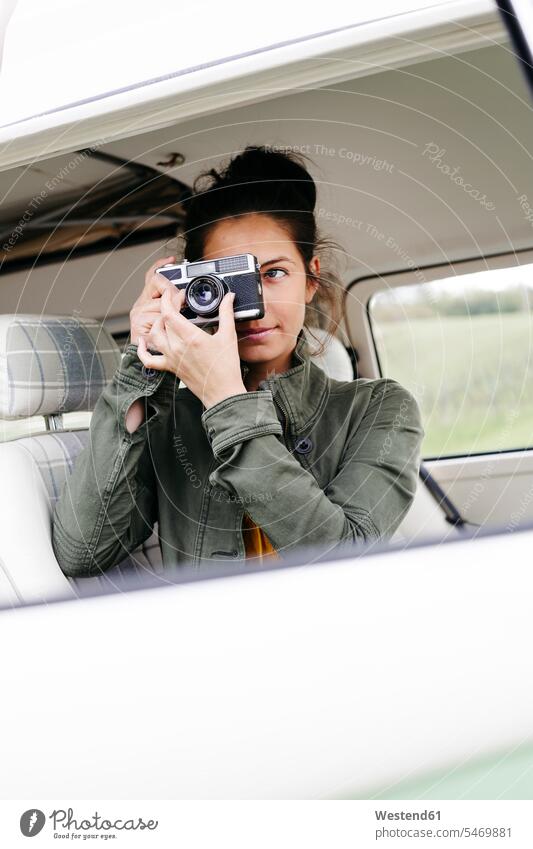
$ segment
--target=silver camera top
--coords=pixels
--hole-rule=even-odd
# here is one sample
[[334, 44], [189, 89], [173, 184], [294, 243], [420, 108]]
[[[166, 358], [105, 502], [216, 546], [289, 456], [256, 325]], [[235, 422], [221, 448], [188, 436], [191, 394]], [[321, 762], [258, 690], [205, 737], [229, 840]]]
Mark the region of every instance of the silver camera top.
[[163, 276], [178, 288], [185, 289], [185, 306], [181, 312], [195, 324], [204, 326], [218, 323], [218, 309], [225, 294], [229, 291], [235, 292], [235, 299], [233, 305], [234, 316], [236, 321], [264, 317], [261, 276], [258, 260], [253, 254], [247, 253], [191, 262], [185, 259], [179, 264], [166, 264], [156, 269], [157, 273]]

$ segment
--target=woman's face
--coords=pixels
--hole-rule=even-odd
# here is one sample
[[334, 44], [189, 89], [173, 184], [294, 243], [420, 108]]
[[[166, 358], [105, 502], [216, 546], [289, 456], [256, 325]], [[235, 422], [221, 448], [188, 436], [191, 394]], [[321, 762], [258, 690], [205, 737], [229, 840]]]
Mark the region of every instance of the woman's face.
[[[204, 245], [204, 259], [249, 253], [257, 257], [261, 269], [265, 315], [260, 319], [236, 322], [240, 359], [249, 362], [261, 362], [290, 360], [290, 354], [294, 348], [297, 336], [303, 326], [306, 304], [310, 303], [319, 283], [307, 277], [303, 260], [294, 242], [283, 227], [267, 214], [249, 213], [243, 216], [223, 221], [211, 229]], [[319, 257], [313, 257], [310, 267], [313, 274], [320, 275]]]

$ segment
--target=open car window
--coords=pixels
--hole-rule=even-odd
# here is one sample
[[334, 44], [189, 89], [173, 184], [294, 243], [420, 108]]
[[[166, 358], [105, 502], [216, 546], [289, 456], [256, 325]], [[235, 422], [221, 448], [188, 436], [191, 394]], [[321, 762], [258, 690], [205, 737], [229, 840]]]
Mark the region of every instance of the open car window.
[[489, 270], [380, 291], [370, 298], [368, 309], [373, 337], [382, 375], [396, 379], [413, 391], [422, 409], [426, 434], [423, 446], [423, 457], [430, 458], [533, 448], [533, 263], [521, 266]]

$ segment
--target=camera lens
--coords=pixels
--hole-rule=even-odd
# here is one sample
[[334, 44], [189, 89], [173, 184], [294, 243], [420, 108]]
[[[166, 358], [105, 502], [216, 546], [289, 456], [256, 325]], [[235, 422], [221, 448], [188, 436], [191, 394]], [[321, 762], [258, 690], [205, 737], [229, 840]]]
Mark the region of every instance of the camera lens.
[[212, 313], [218, 308], [225, 293], [224, 284], [218, 278], [213, 275], [203, 275], [191, 280], [187, 287], [185, 294], [186, 300], [190, 308], [197, 313], [202, 315]]

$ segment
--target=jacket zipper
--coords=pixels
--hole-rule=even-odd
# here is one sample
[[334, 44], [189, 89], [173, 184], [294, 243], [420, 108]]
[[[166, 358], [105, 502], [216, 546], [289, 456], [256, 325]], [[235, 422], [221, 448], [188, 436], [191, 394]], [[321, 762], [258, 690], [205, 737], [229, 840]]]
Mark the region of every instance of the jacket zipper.
[[287, 442], [288, 434], [288, 428], [289, 418], [288, 413], [280, 397], [277, 397], [281, 394], [279, 390], [275, 394], [273, 385], [269, 379], [268, 384], [271, 388], [274, 404], [278, 406], [282, 414], [283, 420], [283, 433], [284, 441], [287, 448], [289, 443]]
[[283, 432], [285, 445], [288, 446], [288, 415], [283, 405], [279, 404], [283, 417]]

